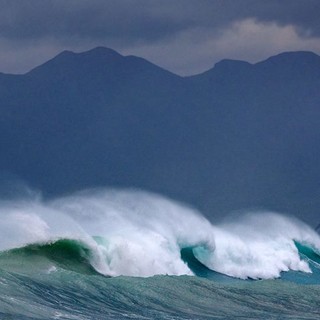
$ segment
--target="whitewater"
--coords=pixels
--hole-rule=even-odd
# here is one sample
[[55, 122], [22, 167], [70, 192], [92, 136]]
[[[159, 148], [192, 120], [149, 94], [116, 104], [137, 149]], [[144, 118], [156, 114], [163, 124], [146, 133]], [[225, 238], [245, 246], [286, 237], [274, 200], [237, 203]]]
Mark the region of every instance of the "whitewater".
[[272, 212], [247, 212], [219, 221], [210, 221], [195, 209], [156, 194], [135, 190], [96, 189], [81, 192], [51, 200], [34, 197], [0, 201], [0, 318], [23, 319], [202, 319], [239, 317], [250, 318], [282, 318], [313, 319], [320, 318], [320, 236], [311, 227], [295, 218]]

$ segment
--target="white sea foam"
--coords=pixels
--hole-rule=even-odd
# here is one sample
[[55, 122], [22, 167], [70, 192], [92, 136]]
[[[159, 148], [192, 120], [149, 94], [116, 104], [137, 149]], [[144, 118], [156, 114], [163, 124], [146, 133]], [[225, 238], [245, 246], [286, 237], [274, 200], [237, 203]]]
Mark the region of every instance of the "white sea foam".
[[211, 269], [231, 276], [245, 279], [248, 278], [274, 278], [279, 277], [281, 272], [291, 270], [307, 272], [311, 272], [308, 263], [300, 258], [299, 254], [294, 242], [295, 241], [306, 244], [318, 249], [320, 248], [320, 240], [318, 235], [310, 227], [295, 219], [268, 212], [262, 212], [258, 213], [250, 213], [232, 222], [218, 226], [215, 232], [216, 249], [212, 255], [202, 255], [195, 250], [195, 255], [205, 264]]
[[103, 270], [108, 274], [115, 275], [150, 276], [156, 274], [171, 274], [176, 275], [192, 273], [180, 257], [180, 247], [202, 243], [214, 248], [214, 236], [212, 232], [210, 223], [196, 211], [159, 196], [143, 192], [133, 191], [96, 191], [83, 193], [55, 201], [52, 205], [55, 209], [66, 213], [85, 229], [88, 234], [101, 237], [98, 242], [100, 251], [105, 258], [95, 265], [96, 269]]
[[225, 224], [213, 225], [197, 211], [157, 195], [139, 191], [95, 190], [79, 193], [52, 201], [30, 200], [5, 202], [0, 205], [1, 220], [0, 225], [0, 249], [5, 250], [23, 246], [27, 244], [50, 242], [59, 239], [73, 239], [82, 241], [92, 252], [91, 263], [94, 268], [101, 273], [109, 275], [151, 276], [157, 274], [169, 274], [173, 275], [192, 274], [192, 272], [179, 256], [182, 247], [193, 247], [195, 255], [199, 260], [211, 269], [221, 273], [240, 278], [274, 278], [279, 276], [281, 271], [293, 270], [311, 272], [308, 263], [300, 258], [294, 241], [305, 243], [320, 251], [320, 238], [314, 231], [300, 221], [273, 213], [248, 214]]

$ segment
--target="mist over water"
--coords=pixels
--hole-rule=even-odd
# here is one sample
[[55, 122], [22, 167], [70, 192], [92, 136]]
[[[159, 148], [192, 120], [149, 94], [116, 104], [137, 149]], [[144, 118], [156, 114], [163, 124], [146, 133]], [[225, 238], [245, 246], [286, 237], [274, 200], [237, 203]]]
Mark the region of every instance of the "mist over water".
[[[211, 270], [233, 277], [244, 279], [265, 279], [281, 277], [281, 272], [290, 270], [311, 273], [310, 261], [302, 257], [296, 245], [298, 243], [308, 247], [318, 256], [320, 249], [320, 236], [307, 225], [296, 219], [269, 212], [249, 213], [220, 224], [207, 220], [199, 211], [158, 195], [142, 191], [130, 190], [99, 189], [80, 192], [72, 195], [48, 201], [43, 200], [39, 197], [9, 200], [0, 202], [0, 213], [2, 218], [0, 224], [0, 250], [5, 251], [37, 244], [42, 245], [56, 243], [61, 240], [73, 240], [82, 245], [81, 250], [89, 253], [86, 258], [92, 267], [100, 274], [111, 276], [125, 275], [146, 277], [160, 274], [177, 275], [191, 275], [195, 273], [187, 262], [181, 258], [181, 249], [190, 247], [196, 259]], [[56, 270], [53, 262], [50, 270]], [[45, 272], [49, 271], [47, 266]]]

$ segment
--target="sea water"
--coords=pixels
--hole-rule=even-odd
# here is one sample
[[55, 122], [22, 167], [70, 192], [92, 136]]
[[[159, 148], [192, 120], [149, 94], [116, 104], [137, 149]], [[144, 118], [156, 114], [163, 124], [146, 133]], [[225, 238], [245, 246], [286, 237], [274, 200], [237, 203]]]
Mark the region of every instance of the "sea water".
[[92, 190], [49, 201], [37, 199], [2, 201], [0, 205], [0, 319], [230, 319], [234, 318], [255, 319], [320, 319], [320, 237], [314, 230], [297, 219], [270, 212], [251, 212], [220, 222], [210, 221], [195, 210], [160, 196], [140, 191]]

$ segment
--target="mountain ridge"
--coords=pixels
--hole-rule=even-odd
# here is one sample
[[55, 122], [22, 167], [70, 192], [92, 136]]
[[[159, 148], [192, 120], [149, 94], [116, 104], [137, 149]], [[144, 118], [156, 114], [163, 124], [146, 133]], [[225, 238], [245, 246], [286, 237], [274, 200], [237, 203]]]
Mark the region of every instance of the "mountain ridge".
[[285, 58], [284, 61], [289, 59], [287, 57], [294, 58], [291, 60], [301, 61], [301, 58], [307, 58], [320, 61], [320, 56], [312, 51], [288, 51], [273, 55], [267, 58], [254, 63], [251, 63], [244, 60], [231, 59], [227, 58], [221, 60], [215, 63], [215, 65], [211, 68], [202, 72], [196, 74], [185, 76], [181, 76], [175, 73], [155, 64], [144, 58], [133, 55], [122, 55], [117, 51], [107, 47], [100, 46], [84, 51], [80, 52], [76, 52], [69, 50], [65, 50], [59, 53], [54, 57], [24, 73], [25, 74], [20, 74], [4, 73], [0, 71], [0, 74], [5, 75], [14, 75], [12, 76], [26, 75], [35, 70], [45, 65], [54, 61], [59, 58], [69, 56], [69, 57], [86, 56], [91, 56], [91, 58], [95, 58], [99, 55], [104, 58], [119, 58], [117, 59], [126, 58], [136, 58], [144, 61], [158, 68], [166, 71], [172, 74], [182, 78], [187, 78], [197, 76], [199, 76], [212, 70], [217, 66], [228, 64], [236, 64], [238, 63], [243, 65], [252, 66], [263, 64], [267, 62], [279, 61], [280, 59]]
[[[96, 67], [95, 65], [99, 64], [99, 67], [104, 67], [109, 65], [118, 64], [127, 64], [130, 60], [145, 67], [153, 67], [158, 70], [179, 77], [181, 77], [154, 64], [143, 58], [132, 55], [124, 56], [115, 51], [115, 50], [103, 47], [97, 47], [87, 51], [77, 53], [67, 50], [62, 52], [46, 62], [34, 68], [24, 75], [30, 75], [41, 70], [46, 67], [58, 67], [60, 65], [64, 66], [69, 63], [89, 63], [91, 67]], [[93, 60], [95, 63], [93, 66]]]

